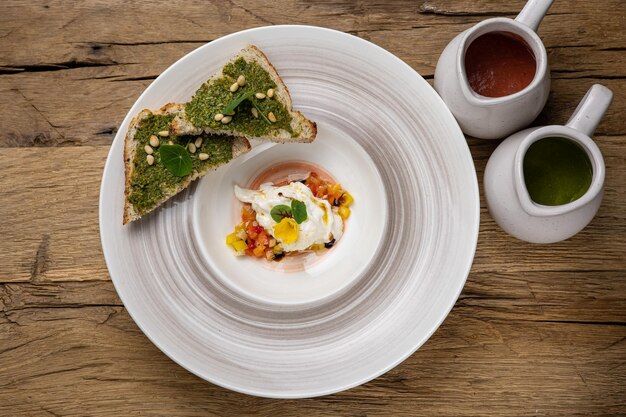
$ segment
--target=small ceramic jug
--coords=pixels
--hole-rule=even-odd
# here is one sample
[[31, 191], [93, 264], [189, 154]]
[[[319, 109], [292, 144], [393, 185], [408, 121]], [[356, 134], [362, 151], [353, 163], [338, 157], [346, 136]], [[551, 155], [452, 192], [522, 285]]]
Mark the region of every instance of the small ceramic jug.
[[[604, 161], [600, 151], [591, 138], [597, 126], [611, 102], [613, 94], [608, 88], [596, 84], [590, 88], [565, 126], [554, 125], [527, 129], [514, 134], [502, 142], [492, 154], [487, 164], [484, 176], [484, 190], [488, 208], [491, 215], [500, 227], [513, 236], [532, 243], [552, 243], [566, 239], [576, 234], [590, 222], [597, 212], [602, 199], [605, 173]], [[586, 192], [579, 198], [566, 204], [551, 206], [538, 204], [532, 200], [526, 186], [524, 170], [524, 159], [529, 148], [534, 143], [547, 137], [554, 138], [564, 138], [574, 142], [586, 153], [592, 168], [591, 182]]]
[[[550, 78], [546, 50], [535, 31], [554, 0], [529, 0], [515, 20], [507, 18], [494, 18], [483, 21], [455, 37], [447, 46], [440, 57], [436, 67], [433, 85], [457, 120], [464, 133], [478, 138], [495, 139], [504, 137], [530, 124], [542, 110], [548, 98], [550, 87]], [[506, 32], [518, 36], [530, 47], [536, 62], [535, 76], [529, 85], [514, 94], [495, 98], [482, 96], [474, 91], [469, 84], [465, 66], [465, 55], [468, 48], [476, 38], [491, 32]]]

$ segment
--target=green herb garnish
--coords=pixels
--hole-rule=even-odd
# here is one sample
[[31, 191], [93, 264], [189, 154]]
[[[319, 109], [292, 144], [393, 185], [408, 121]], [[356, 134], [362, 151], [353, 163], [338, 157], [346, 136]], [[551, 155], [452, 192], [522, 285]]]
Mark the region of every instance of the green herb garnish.
[[161, 161], [166, 168], [175, 176], [180, 177], [184, 177], [192, 172], [192, 161], [190, 155], [184, 147], [176, 144], [171, 145], [161, 145], [159, 150]]
[[226, 115], [234, 110], [245, 100], [251, 98], [255, 93], [252, 91], [248, 91], [250, 92], [243, 93], [234, 98], [223, 110], [223, 114]]
[[283, 205], [276, 205], [278, 206], [274, 206], [270, 212], [270, 214], [273, 220], [277, 223], [278, 223], [284, 218], [288, 218], [292, 217], [292, 210], [289, 206]]
[[254, 101], [250, 100], [251, 104], [255, 107], [258, 112], [262, 117], [268, 124], [271, 124], [271, 121], [267, 118], [263, 112]]
[[297, 224], [300, 224], [305, 221], [308, 217], [306, 209], [306, 205], [302, 202], [297, 200], [291, 200], [291, 212], [293, 213], [293, 217]]
[[293, 218], [298, 225], [305, 221], [308, 217], [306, 209], [306, 205], [302, 202], [297, 200], [291, 200], [291, 207], [284, 205], [278, 205], [272, 208], [270, 214], [273, 220], [278, 223], [284, 218]]

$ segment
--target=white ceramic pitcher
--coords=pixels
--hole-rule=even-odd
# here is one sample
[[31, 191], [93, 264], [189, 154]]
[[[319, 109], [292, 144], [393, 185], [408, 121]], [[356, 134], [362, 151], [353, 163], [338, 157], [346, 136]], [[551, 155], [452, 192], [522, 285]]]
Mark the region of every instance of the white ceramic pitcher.
[[[514, 134], [502, 142], [492, 154], [487, 164], [484, 176], [484, 191], [490, 213], [499, 226], [508, 233], [520, 239], [535, 243], [551, 243], [566, 239], [576, 234], [590, 222], [597, 212], [602, 199], [605, 173], [605, 166], [601, 152], [591, 138], [597, 126], [611, 102], [613, 94], [609, 88], [596, 84], [590, 88], [565, 126], [554, 125], [527, 129]], [[554, 206], [548, 206], [535, 203], [531, 198], [525, 184], [523, 166], [524, 158], [527, 151], [534, 142], [547, 137], [562, 137], [576, 142], [587, 154], [593, 170], [591, 183], [586, 193], [576, 200], [566, 204]]]
[[[546, 49], [535, 31], [554, 0], [529, 0], [515, 20], [507, 18], [494, 18], [483, 21], [455, 37], [447, 46], [440, 57], [436, 67], [433, 85], [457, 120], [464, 133], [476, 137], [486, 139], [495, 139], [504, 137], [530, 124], [542, 110], [548, 98], [550, 87], [550, 77]], [[473, 91], [468, 81], [465, 69], [465, 54], [472, 41], [489, 32], [507, 32], [518, 36], [528, 44], [536, 60], [536, 70], [534, 78], [529, 85], [514, 94], [493, 98], [483, 96]]]

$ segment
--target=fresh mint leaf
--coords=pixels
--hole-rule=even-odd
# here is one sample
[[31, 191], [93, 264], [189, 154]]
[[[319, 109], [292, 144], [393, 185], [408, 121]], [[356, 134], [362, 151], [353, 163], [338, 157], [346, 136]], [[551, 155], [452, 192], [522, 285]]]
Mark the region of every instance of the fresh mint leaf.
[[192, 160], [187, 150], [183, 147], [177, 144], [170, 145], [164, 144], [159, 147], [161, 161], [166, 168], [175, 176], [180, 177], [184, 177], [192, 172]]
[[278, 206], [274, 206], [270, 212], [270, 214], [273, 220], [277, 223], [279, 223], [283, 218], [287, 218], [292, 217], [292, 210], [289, 206], [283, 205], [276, 205]]
[[297, 224], [300, 224], [305, 221], [308, 217], [307, 213], [306, 206], [303, 202], [296, 200], [291, 200], [291, 212], [293, 213], [293, 217]]

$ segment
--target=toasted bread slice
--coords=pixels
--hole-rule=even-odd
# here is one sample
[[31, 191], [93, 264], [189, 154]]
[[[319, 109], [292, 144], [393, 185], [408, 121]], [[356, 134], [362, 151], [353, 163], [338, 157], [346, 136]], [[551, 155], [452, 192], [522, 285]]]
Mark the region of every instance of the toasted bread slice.
[[[168, 199], [186, 188], [194, 180], [250, 150], [250, 145], [247, 138], [209, 134], [197, 136], [158, 136], [159, 132], [167, 131], [168, 125], [176, 114], [182, 110], [182, 105], [171, 103], [157, 111], [143, 110], [131, 121], [125, 140], [124, 151], [125, 175], [125, 201], [123, 219], [124, 225], [152, 211]], [[161, 163], [159, 153], [160, 146], [170, 141], [184, 146], [191, 142], [195, 144], [197, 139], [202, 141], [196, 152], [190, 153], [193, 169], [189, 175], [182, 177], [175, 176]], [[159, 140], [159, 146], [153, 148], [153, 164], [149, 166], [146, 148], [154, 134]], [[200, 153], [208, 154], [208, 159], [200, 160]]]
[[[317, 132], [316, 124], [306, 118], [299, 112], [293, 110], [291, 97], [287, 88], [275, 69], [263, 52], [252, 44], [243, 49], [226, 64], [220, 71], [213, 75], [198, 89], [190, 102], [185, 104], [183, 109], [168, 126], [171, 135], [196, 135], [202, 132], [228, 134], [244, 136], [250, 139], [283, 143], [304, 143], [311, 142], [315, 139]], [[231, 121], [227, 123], [217, 115], [222, 114], [229, 104], [243, 95], [248, 95], [237, 107]], [[237, 81], [242, 74], [245, 78], [245, 83], [238, 86]], [[273, 89], [273, 96], [269, 97], [267, 92]], [[257, 97], [256, 92], [265, 95]], [[232, 91], [231, 86], [236, 89]]]

